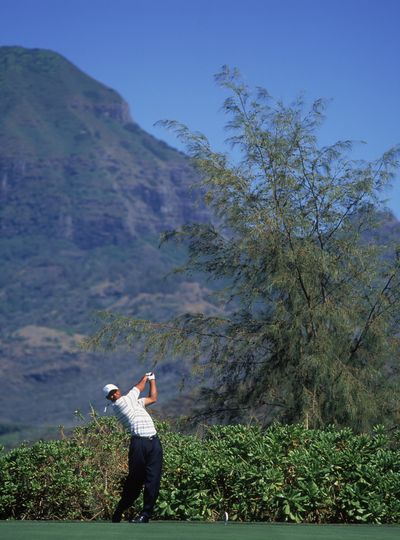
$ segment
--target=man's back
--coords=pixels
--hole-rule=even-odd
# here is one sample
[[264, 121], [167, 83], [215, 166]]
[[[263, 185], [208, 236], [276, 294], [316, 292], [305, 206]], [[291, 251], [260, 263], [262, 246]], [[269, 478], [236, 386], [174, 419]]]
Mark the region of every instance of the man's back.
[[157, 433], [152, 418], [145, 409], [145, 398], [139, 399], [140, 392], [138, 388], [135, 386], [126, 394], [113, 403], [114, 412], [118, 420], [122, 423], [125, 428], [129, 430], [132, 435], [147, 437], [153, 436]]

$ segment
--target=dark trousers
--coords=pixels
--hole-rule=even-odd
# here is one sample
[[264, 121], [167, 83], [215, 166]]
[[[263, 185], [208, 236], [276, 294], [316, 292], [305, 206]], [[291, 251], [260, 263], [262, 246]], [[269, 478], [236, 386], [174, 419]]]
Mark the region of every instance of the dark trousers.
[[150, 518], [153, 512], [153, 508], [158, 497], [161, 477], [163, 452], [160, 440], [156, 436], [150, 439], [146, 438], [131, 437], [128, 460], [129, 466], [129, 472], [124, 485], [122, 495], [113, 515], [112, 522], [119, 522], [124, 511], [131, 506], [138, 497], [144, 485], [144, 502], [142, 514]]

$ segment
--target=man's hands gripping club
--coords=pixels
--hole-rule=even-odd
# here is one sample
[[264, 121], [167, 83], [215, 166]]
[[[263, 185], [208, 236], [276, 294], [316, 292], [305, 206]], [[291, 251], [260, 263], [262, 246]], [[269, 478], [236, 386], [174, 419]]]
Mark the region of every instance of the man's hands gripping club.
[[144, 391], [147, 382], [148, 380], [150, 385], [148, 397], [144, 398], [144, 405], [147, 406], [152, 404], [156, 402], [158, 397], [158, 394], [156, 385], [155, 376], [154, 372], [147, 372], [142, 378], [136, 385], [140, 392]]

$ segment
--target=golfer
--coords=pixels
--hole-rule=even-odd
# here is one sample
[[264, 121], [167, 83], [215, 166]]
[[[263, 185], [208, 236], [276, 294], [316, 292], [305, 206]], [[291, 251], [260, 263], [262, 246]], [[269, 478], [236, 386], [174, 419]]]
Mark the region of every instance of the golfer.
[[[120, 389], [113, 384], [107, 384], [103, 389], [106, 398], [112, 402], [113, 410], [118, 419], [131, 433], [128, 461], [129, 467], [129, 472], [124, 485], [122, 495], [112, 517], [112, 522], [116, 523], [121, 521], [123, 512], [132, 505], [139, 495], [144, 485], [144, 502], [142, 512], [133, 519], [130, 523], [148, 523], [152, 515], [154, 506], [159, 493], [163, 456], [162, 447], [152, 419], [145, 408], [157, 401], [157, 390], [154, 372], [150, 372], [145, 374], [142, 378], [126, 395], [122, 395]], [[139, 398], [140, 393], [144, 391], [147, 381], [149, 381], [150, 388], [148, 397]]]

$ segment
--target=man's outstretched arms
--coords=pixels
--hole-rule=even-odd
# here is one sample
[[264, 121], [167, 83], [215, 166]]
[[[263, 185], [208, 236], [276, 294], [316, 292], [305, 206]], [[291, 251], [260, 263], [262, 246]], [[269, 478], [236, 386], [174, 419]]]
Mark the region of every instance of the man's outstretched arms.
[[154, 373], [149, 374], [145, 374], [139, 382], [135, 385], [139, 392], [143, 392], [145, 388], [147, 380], [150, 385], [148, 397], [144, 398], [144, 405], [147, 406], [152, 404], [157, 401], [158, 395], [156, 383]]

